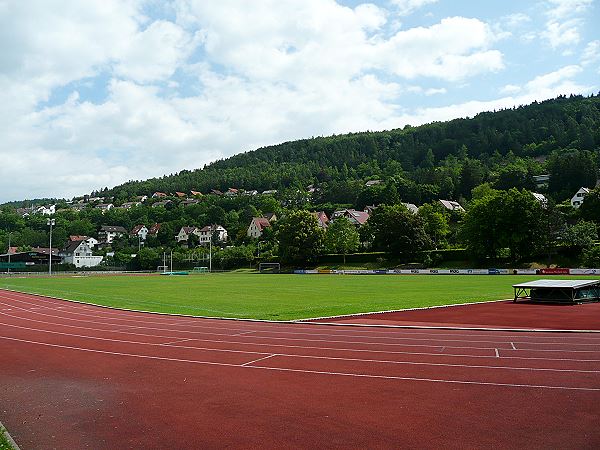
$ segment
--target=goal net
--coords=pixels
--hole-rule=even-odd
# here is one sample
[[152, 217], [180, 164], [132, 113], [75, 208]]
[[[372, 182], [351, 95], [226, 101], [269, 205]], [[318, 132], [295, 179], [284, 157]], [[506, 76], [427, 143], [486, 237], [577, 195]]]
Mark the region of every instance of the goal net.
[[209, 272], [209, 271], [208, 267], [200, 266], [202, 267], [193, 267], [192, 271], [190, 272], [193, 274], [205, 274]]
[[168, 266], [164, 265], [159, 265], [161, 266], [157, 266], [157, 272], [167, 272], [169, 270]]
[[262, 262], [260, 263], [259, 264], [259, 272], [264, 273], [280, 273], [280, 263], [268, 263]]

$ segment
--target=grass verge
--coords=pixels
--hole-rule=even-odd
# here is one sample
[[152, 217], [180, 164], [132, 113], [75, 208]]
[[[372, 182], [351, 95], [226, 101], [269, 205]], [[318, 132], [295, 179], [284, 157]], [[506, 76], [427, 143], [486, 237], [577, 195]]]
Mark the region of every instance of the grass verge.
[[137, 310], [205, 316], [278, 320], [291, 320], [347, 314], [488, 301], [513, 297], [512, 284], [540, 278], [536, 276], [414, 275], [397, 276], [307, 275], [223, 273], [191, 276], [57, 276], [50, 278], [0, 278], [0, 288], [4, 288], [80, 301], [93, 304]]

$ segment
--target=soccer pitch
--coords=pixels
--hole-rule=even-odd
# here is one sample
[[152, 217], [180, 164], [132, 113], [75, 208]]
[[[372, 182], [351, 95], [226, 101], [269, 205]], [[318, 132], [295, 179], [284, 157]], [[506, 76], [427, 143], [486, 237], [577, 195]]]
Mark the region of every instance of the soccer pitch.
[[191, 276], [55, 276], [51, 278], [0, 278], [0, 288], [45, 295], [94, 304], [135, 310], [203, 316], [279, 320], [290, 320], [358, 313], [494, 300], [511, 298], [513, 294], [512, 285], [540, 278], [539, 276], [433, 275], [368, 275], [276, 275], [229, 273], [214, 274]]

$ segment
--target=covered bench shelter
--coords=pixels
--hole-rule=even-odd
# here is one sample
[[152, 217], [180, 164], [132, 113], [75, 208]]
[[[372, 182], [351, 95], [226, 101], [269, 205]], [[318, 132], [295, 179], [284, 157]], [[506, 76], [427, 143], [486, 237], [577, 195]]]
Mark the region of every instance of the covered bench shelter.
[[514, 285], [514, 303], [518, 300], [526, 300], [542, 302], [567, 303], [579, 303], [600, 300], [600, 280], [553, 280], [543, 279]]

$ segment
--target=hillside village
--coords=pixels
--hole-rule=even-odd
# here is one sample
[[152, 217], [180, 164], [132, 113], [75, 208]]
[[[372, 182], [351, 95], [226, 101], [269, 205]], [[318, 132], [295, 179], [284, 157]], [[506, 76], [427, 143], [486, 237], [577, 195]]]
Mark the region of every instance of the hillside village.
[[[238, 198], [268, 197], [272, 204], [279, 204], [278, 212], [266, 212], [251, 218], [242, 235], [239, 228], [234, 236], [220, 223], [187, 224], [180, 227], [167, 243], [180, 251], [199, 249], [206, 251], [207, 247], [215, 245], [215, 250], [235, 247], [236, 245], [253, 244], [258, 246], [256, 257], [260, 256], [260, 244], [274, 241], [272, 230], [280, 215], [285, 216], [285, 202], [276, 200], [277, 190], [257, 191], [231, 188], [224, 192], [215, 189], [206, 194], [193, 190], [188, 193], [177, 191], [173, 193], [155, 192], [149, 195], [137, 196], [130, 201], [114, 204], [111, 197], [98, 197], [84, 196], [66, 202], [15, 209], [14, 214], [25, 220], [36, 217], [48, 217], [85, 211], [97, 211], [106, 218], [109, 212], [121, 211], [125, 212], [146, 208], [168, 212], [174, 209], [186, 209], [215, 197], [231, 200]], [[0, 255], [0, 262], [22, 262], [29, 266], [47, 265], [52, 255], [53, 264], [63, 264], [77, 269], [98, 267], [108, 262], [114, 266], [115, 248], [122, 247], [124, 242], [128, 242], [137, 252], [129, 254], [129, 258], [135, 259], [142, 248], [164, 248], [158, 238], [162, 223], [136, 223], [130, 229], [116, 223], [102, 224], [96, 232], [89, 235], [69, 235], [65, 243], [57, 242], [51, 253], [49, 247], [37, 246], [10, 246], [7, 252]], [[359, 232], [367, 223], [378, 205], [370, 205], [359, 211], [353, 208], [341, 208], [328, 213], [324, 211], [309, 211], [319, 229], [326, 233], [329, 226], [337, 220], [345, 220]], [[457, 225], [465, 215], [465, 208], [457, 201], [441, 199], [425, 208], [434, 207], [448, 224]], [[569, 203], [573, 210], [579, 209], [592, 189], [581, 187], [571, 198]], [[400, 203], [410, 215], [418, 216], [423, 213], [423, 208], [411, 203]], [[548, 200], [544, 194], [536, 192], [528, 192], [542, 208], [548, 208]], [[359, 239], [358, 245], [348, 249], [353, 252], [370, 250], [365, 239]], [[311, 184], [302, 194], [308, 202], [318, 188]], [[543, 188], [549, 181], [549, 175], [535, 177], [539, 187]], [[383, 180], [368, 180], [364, 184], [367, 189], [382, 184]], [[196, 263], [192, 256], [187, 262]], [[270, 257], [278, 256], [271, 252]]]

